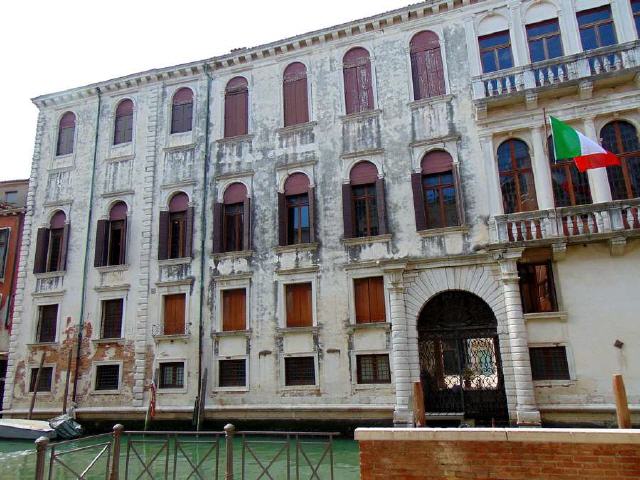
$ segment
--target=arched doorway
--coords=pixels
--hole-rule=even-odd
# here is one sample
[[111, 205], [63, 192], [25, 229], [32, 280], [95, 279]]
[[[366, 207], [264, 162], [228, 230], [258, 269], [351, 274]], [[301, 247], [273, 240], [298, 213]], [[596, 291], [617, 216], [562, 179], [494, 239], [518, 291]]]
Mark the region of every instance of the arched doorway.
[[450, 290], [438, 294], [428, 301], [421, 311], [418, 322], [418, 332], [420, 367], [425, 399], [425, 408], [428, 413], [457, 414], [473, 420], [479, 425], [508, 422], [508, 412], [502, 371], [496, 318], [490, 307], [479, 297], [466, 291]]

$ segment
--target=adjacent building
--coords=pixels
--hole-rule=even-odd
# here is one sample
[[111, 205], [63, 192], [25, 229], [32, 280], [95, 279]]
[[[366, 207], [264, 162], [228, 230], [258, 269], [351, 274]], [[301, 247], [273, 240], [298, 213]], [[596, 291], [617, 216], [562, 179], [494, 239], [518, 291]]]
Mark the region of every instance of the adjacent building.
[[[623, 373], [634, 414], [638, 413], [640, 370], [637, 280], [640, 276], [640, 146], [639, 142], [640, 2], [633, 0], [462, 1], [430, 1], [284, 40], [196, 62], [139, 73], [33, 99], [39, 111], [5, 391], [5, 413], [16, 417], [26, 413], [42, 361], [35, 414], [46, 416], [60, 411], [70, 368], [69, 392], [80, 418], [110, 419], [143, 418], [149, 401], [149, 383], [156, 381], [158, 417], [188, 420], [199, 397], [207, 419], [278, 419], [412, 422], [412, 383], [422, 380], [429, 420], [463, 420], [477, 424], [604, 423], [613, 420], [612, 373]], [[551, 114], [601, 142], [621, 158], [622, 166], [579, 173], [571, 160], [554, 160], [544, 115]]]

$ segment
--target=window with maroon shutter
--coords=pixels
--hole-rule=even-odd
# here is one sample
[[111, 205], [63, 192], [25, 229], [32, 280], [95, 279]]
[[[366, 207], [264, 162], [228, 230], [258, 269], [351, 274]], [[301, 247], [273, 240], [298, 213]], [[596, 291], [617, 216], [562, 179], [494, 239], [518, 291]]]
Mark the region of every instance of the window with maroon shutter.
[[164, 301], [164, 326], [163, 335], [184, 335], [186, 331], [185, 328], [185, 314], [186, 294], [174, 294], [170, 295], [165, 295], [163, 299]]
[[246, 79], [242, 77], [235, 77], [228, 82], [225, 91], [225, 98], [224, 137], [227, 138], [248, 134], [248, 84]]
[[518, 139], [509, 139], [501, 144], [497, 149], [499, 175], [503, 201], [504, 213], [511, 213], [538, 210], [536, 193], [529, 149], [526, 143]]
[[307, 83], [307, 77], [306, 66], [300, 62], [296, 62], [291, 64], [285, 69], [283, 81], [284, 117], [284, 127], [305, 123], [309, 121]]
[[124, 99], [118, 104], [115, 115], [114, 136], [114, 145], [132, 142], [133, 124], [133, 110], [134, 106], [132, 100], [128, 99]]
[[127, 216], [127, 205], [123, 202], [118, 202], [111, 208], [109, 216], [108, 227], [104, 241], [105, 243], [104, 253], [106, 262], [103, 264], [110, 265], [122, 265], [126, 263], [125, 259], [126, 255], [126, 238]]
[[228, 186], [223, 195], [222, 220], [222, 251], [227, 252], [247, 250], [249, 246], [245, 244], [246, 236], [245, 227], [245, 216], [248, 201], [247, 194], [247, 189], [245, 185], [239, 182], [235, 182]]
[[428, 31], [424, 31], [415, 35], [410, 42], [410, 48], [412, 75], [414, 94], [414, 100], [418, 100], [445, 94], [445, 90], [444, 73], [442, 61], [440, 45], [438, 37], [434, 32]]
[[58, 313], [58, 304], [54, 304], [50, 305], [39, 305], [38, 314], [37, 343], [46, 343], [55, 342], [56, 338], [56, 334]]
[[[50, 222], [50, 226], [47, 233], [46, 249], [45, 272], [63, 271], [66, 267], [65, 262], [67, 245], [68, 241], [68, 226], [66, 223], [66, 215], [61, 211], [57, 211], [53, 216]], [[37, 258], [36, 261], [42, 261], [42, 259]]]
[[59, 124], [56, 154], [59, 156], [73, 153], [74, 147], [76, 120], [75, 114], [71, 112], [66, 112], [61, 118]]
[[280, 194], [279, 205], [280, 245], [287, 245], [308, 243], [314, 240], [313, 228], [312, 205], [313, 199], [309, 179], [304, 173], [294, 173], [287, 178], [284, 187], [284, 194]]
[[[182, 258], [191, 256], [191, 251], [193, 228], [193, 207], [188, 207], [189, 199], [185, 193], [180, 192], [174, 195], [169, 202], [169, 214], [161, 215], [160, 224], [160, 239], [159, 258]], [[166, 240], [162, 237], [166, 234]], [[162, 243], [165, 241], [166, 245]]]
[[172, 101], [171, 133], [180, 133], [187, 132], [192, 130], [193, 112], [193, 93], [191, 89], [186, 87], [178, 90], [174, 95]]
[[546, 260], [524, 261], [518, 262], [519, 283], [523, 313], [531, 313], [554, 312], [558, 310], [557, 305], [551, 258]]
[[378, 195], [380, 192], [378, 185], [378, 175], [377, 168], [370, 162], [364, 161], [357, 164], [351, 169], [350, 176], [350, 191], [351, 203], [350, 214], [352, 218], [352, 222], [351, 231], [353, 236], [358, 237], [376, 236], [382, 233], [386, 233], [384, 228], [380, 224], [381, 215], [379, 210], [384, 211], [384, 205], [379, 202]]
[[385, 322], [386, 318], [383, 277], [372, 277], [368, 278], [362, 278], [354, 279], [354, 293], [356, 320], [356, 324], [366, 323]]
[[124, 301], [121, 297], [120, 299], [114, 299], [104, 300], [102, 303], [102, 319], [101, 338], [106, 339], [116, 339], [122, 337], [122, 329], [123, 307]]
[[425, 229], [449, 227], [459, 225], [459, 211], [457, 189], [452, 158], [447, 152], [438, 150], [427, 153], [423, 158], [421, 164], [421, 186], [423, 207], [418, 209], [424, 211], [425, 218], [422, 224]]
[[285, 285], [286, 307], [286, 327], [309, 327], [313, 325], [312, 312], [312, 283], [297, 283]]
[[234, 289], [222, 290], [222, 331], [232, 331], [245, 330], [247, 329], [246, 320], [246, 288], [240, 288], [238, 289]]
[[35, 390], [36, 378], [38, 382], [38, 392], [49, 392], [51, 391], [53, 375], [53, 367], [43, 367], [41, 372], [38, 378], [38, 374], [39, 368], [32, 368], [31, 373], [29, 385], [29, 392], [33, 392]]
[[369, 53], [365, 48], [357, 47], [348, 51], [343, 58], [343, 68], [345, 95], [346, 114], [350, 114], [373, 110], [373, 92], [370, 57]]

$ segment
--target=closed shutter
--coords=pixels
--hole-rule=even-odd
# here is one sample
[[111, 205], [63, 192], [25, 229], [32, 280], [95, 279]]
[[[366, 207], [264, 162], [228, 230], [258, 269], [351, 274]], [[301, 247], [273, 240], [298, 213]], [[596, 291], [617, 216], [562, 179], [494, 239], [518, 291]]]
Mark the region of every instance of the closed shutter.
[[361, 323], [384, 322], [386, 319], [384, 296], [384, 282], [383, 277], [372, 277], [368, 278], [354, 279], [354, 290], [356, 317], [356, 323]]
[[71, 224], [67, 223], [64, 225], [61, 244], [61, 250], [60, 255], [59, 266], [58, 270], [66, 270], [67, 262], [67, 257], [69, 241], [70, 231], [70, 225]]
[[185, 333], [185, 294], [176, 294], [172, 295], [166, 295], [164, 298], [164, 335], [180, 335]]
[[465, 216], [462, 189], [461, 181], [459, 173], [459, 165], [454, 163], [452, 169], [454, 176], [454, 182], [456, 197], [456, 204], [458, 215], [458, 225], [465, 225]]
[[223, 331], [229, 331], [246, 330], [246, 291], [243, 287], [242, 289], [223, 290], [222, 294], [223, 300]]
[[426, 215], [422, 183], [422, 173], [411, 173], [411, 182], [413, 194], [414, 211], [415, 215], [416, 228], [418, 231], [427, 229], [426, 220]]
[[158, 250], [158, 259], [163, 260], [168, 258], [168, 243], [169, 235], [170, 213], [167, 211], [161, 211], [159, 217], [159, 227]]
[[287, 218], [288, 214], [286, 206], [286, 196], [282, 193], [278, 193], [278, 225], [279, 245], [284, 246], [288, 244], [287, 239]]
[[285, 122], [285, 126], [289, 126], [308, 122], [308, 109], [307, 86], [307, 76], [291, 81], [285, 80], [283, 93], [284, 97]]
[[357, 324], [366, 323], [370, 323], [371, 319], [369, 304], [369, 286], [368, 279], [354, 279], [354, 294], [355, 304], [356, 322]]
[[223, 204], [215, 202], [213, 210], [213, 253], [221, 253], [223, 249], [223, 243], [222, 239], [223, 235]]
[[308, 192], [309, 217], [310, 233], [310, 241], [311, 243], [315, 242], [316, 237], [315, 230], [315, 187], [309, 187]]
[[225, 138], [226, 138], [248, 134], [248, 91], [246, 90], [227, 93], [225, 97]]
[[251, 227], [251, 200], [248, 196], [244, 201], [243, 216], [243, 249], [246, 251], [251, 250]]
[[343, 213], [344, 234], [344, 238], [352, 238], [353, 236], [352, 194], [351, 184], [343, 184], [342, 189]]
[[106, 248], [107, 234], [109, 226], [109, 220], [98, 220], [97, 224], [96, 235], [95, 247], [94, 266], [97, 267], [106, 266]]
[[299, 284], [291, 284], [286, 286], [287, 327], [308, 327], [313, 325], [312, 316], [312, 288], [311, 283], [301, 283]]
[[384, 234], [388, 233], [386, 217], [386, 205], [385, 198], [384, 179], [376, 179], [376, 197], [379, 230], [379, 234]]
[[373, 109], [373, 93], [371, 73], [371, 64], [367, 59], [367, 62], [363, 65], [358, 66], [358, 71], [357, 75], [359, 84], [358, 87], [360, 97], [359, 104], [359, 111], [368, 111]]
[[426, 50], [424, 54], [426, 89], [427, 95], [431, 97], [445, 94], [444, 74], [440, 48]]
[[44, 273], [46, 270], [49, 236], [49, 228], [39, 228], [37, 232], [36, 248], [34, 264], [34, 273]]
[[191, 257], [193, 253], [192, 251], [193, 241], [193, 234], [194, 212], [194, 207], [188, 207], [186, 212], [185, 237], [185, 243], [184, 256]]
[[345, 98], [346, 114], [350, 114], [359, 112], [358, 78], [357, 77], [358, 69], [355, 67], [344, 68], [344, 78]]
[[120, 265], [126, 265], [127, 238], [128, 217], [125, 217], [122, 224], [121, 238], [120, 253]]

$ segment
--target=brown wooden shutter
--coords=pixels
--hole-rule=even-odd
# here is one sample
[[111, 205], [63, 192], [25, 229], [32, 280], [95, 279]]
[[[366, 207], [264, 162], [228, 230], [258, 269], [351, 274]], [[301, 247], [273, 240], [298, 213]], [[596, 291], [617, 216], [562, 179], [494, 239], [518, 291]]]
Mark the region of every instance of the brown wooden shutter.
[[158, 259], [163, 260], [168, 258], [168, 243], [169, 237], [170, 215], [169, 211], [161, 211], [159, 217], [159, 227], [158, 250]]
[[370, 322], [383, 322], [386, 320], [386, 316], [384, 296], [384, 281], [383, 277], [373, 277], [368, 279], [369, 289], [369, 298]]
[[193, 234], [194, 212], [194, 207], [188, 207], [186, 212], [185, 235], [185, 256], [191, 257], [193, 253], [192, 251], [193, 243]]
[[97, 224], [95, 245], [94, 266], [99, 267], [106, 265], [106, 253], [105, 255], [107, 234], [108, 236], [109, 220], [98, 220]]
[[70, 231], [70, 223], [65, 223], [63, 230], [60, 255], [59, 266], [58, 270], [66, 270], [67, 262], [67, 257], [69, 241]]
[[278, 222], [279, 244], [281, 246], [285, 246], [288, 244], [287, 240], [287, 218], [288, 214], [286, 206], [286, 196], [282, 193], [278, 193]]
[[243, 218], [243, 250], [251, 250], [251, 237], [252, 239], [251, 230], [251, 199], [247, 196], [244, 201]]
[[286, 285], [286, 293], [287, 327], [307, 327], [313, 325], [312, 316], [312, 283], [302, 283]]
[[166, 295], [164, 298], [164, 335], [180, 335], [185, 333], [185, 294], [176, 294], [172, 295]]
[[462, 190], [462, 186], [459, 171], [459, 164], [453, 164], [452, 169], [454, 176], [454, 181], [456, 197], [456, 204], [458, 215], [458, 225], [465, 225], [465, 216], [463, 198]]
[[354, 296], [355, 302], [356, 324], [369, 323], [371, 319], [369, 304], [369, 283], [367, 278], [362, 279], [354, 279]]
[[223, 234], [223, 204], [215, 202], [213, 210], [213, 253], [221, 253], [223, 249], [223, 240], [222, 242]]
[[127, 239], [127, 235], [128, 217], [125, 217], [122, 224], [121, 237], [121, 245], [119, 258], [121, 266], [126, 264]]
[[34, 273], [44, 273], [46, 270], [47, 255], [48, 251], [49, 233], [49, 228], [39, 228], [37, 232], [36, 248], [34, 264]]
[[413, 194], [414, 211], [415, 215], [416, 228], [418, 231], [427, 229], [426, 220], [426, 215], [422, 183], [422, 173], [411, 173], [411, 182]]
[[344, 78], [345, 98], [346, 114], [351, 114], [359, 111], [359, 99], [358, 80], [357, 76], [358, 70], [356, 67], [349, 67], [343, 69]]
[[311, 243], [315, 242], [316, 237], [315, 230], [315, 187], [309, 187], [308, 192], [309, 215], [310, 235], [310, 241]]
[[241, 289], [223, 290], [222, 296], [223, 298], [223, 331], [229, 331], [246, 330], [246, 289], [242, 288]]
[[384, 188], [384, 179], [376, 179], [376, 198], [379, 229], [379, 234], [384, 234], [388, 233], [386, 215], [385, 189]]
[[344, 238], [352, 238], [353, 236], [352, 194], [351, 184], [343, 184], [342, 189], [343, 213], [344, 234]]

